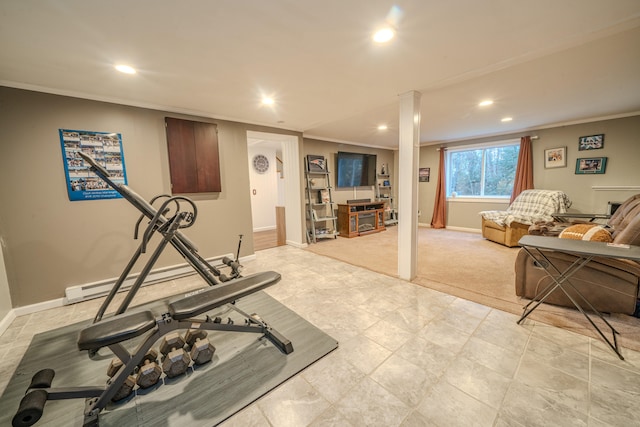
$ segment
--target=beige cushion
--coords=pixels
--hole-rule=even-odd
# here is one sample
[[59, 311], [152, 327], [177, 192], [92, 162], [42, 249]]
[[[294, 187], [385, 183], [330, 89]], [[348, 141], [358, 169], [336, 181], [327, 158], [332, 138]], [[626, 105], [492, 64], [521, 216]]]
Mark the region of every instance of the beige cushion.
[[611, 234], [601, 226], [596, 224], [576, 224], [566, 228], [559, 234], [559, 238], [580, 240], [604, 242], [608, 243], [613, 241]]

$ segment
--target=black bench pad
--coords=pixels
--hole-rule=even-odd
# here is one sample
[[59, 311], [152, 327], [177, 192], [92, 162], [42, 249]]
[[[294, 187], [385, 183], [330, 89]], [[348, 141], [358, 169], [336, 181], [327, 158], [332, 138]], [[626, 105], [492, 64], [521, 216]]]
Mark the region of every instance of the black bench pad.
[[226, 304], [275, 284], [280, 280], [281, 274], [271, 271], [267, 271], [244, 277], [208, 288], [201, 292], [169, 304], [169, 311], [173, 319], [178, 320], [183, 320], [204, 313], [222, 305]]
[[155, 327], [156, 323], [154, 315], [149, 311], [142, 311], [144, 312], [127, 313], [111, 317], [96, 323], [80, 331], [79, 337], [77, 343], [79, 350], [95, 350], [123, 341], [136, 337], [146, 332]]

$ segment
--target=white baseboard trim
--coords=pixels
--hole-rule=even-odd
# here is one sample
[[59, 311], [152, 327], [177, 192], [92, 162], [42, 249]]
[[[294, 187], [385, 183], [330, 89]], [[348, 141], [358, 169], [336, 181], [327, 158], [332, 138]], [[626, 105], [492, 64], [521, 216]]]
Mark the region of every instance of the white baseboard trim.
[[246, 262], [253, 261], [257, 259], [256, 255], [255, 254], [247, 255], [249, 256], [240, 257], [239, 261], [242, 264]]
[[253, 232], [257, 232], [274, 230], [276, 229], [276, 225], [272, 225], [274, 226], [268, 226], [253, 228]]
[[[471, 228], [462, 227], [450, 226], [445, 226], [445, 230], [446, 229], [454, 231], [460, 231], [474, 233], [481, 234], [482, 230], [481, 229]], [[420, 227], [431, 228], [430, 224], [423, 223], [419, 223], [418, 226]]]
[[16, 317], [30, 314], [39, 312], [53, 308], [57, 308], [66, 305], [65, 298], [59, 298], [57, 299], [51, 300], [29, 305], [15, 308], [13, 310], [15, 313]]
[[4, 318], [0, 320], [0, 335], [2, 335], [9, 327], [13, 321], [17, 316], [14, 309], [12, 309], [6, 314]]
[[305, 248], [309, 245], [306, 243], [298, 243], [290, 240], [286, 240], [286, 244], [297, 248]]
[[471, 228], [460, 227], [450, 226], [446, 226], [446, 229], [456, 231], [460, 231], [474, 233], [479, 234], [483, 233], [481, 229]]

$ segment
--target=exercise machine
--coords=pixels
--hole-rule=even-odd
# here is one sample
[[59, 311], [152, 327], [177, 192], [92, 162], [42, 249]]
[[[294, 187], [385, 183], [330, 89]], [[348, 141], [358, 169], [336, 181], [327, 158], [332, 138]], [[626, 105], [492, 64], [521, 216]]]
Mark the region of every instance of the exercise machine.
[[[77, 344], [79, 350], [95, 354], [99, 349], [107, 347], [112, 351], [118, 362], [105, 386], [92, 386], [52, 388], [55, 370], [43, 368], [34, 375], [12, 421], [14, 427], [32, 426], [41, 418], [47, 400], [85, 398], [84, 426], [98, 426], [99, 415], [109, 402], [121, 400], [132, 394], [136, 386], [145, 388], [146, 384], [137, 383], [132, 374], [144, 366], [154, 345], [162, 339], [161, 350], [164, 354], [171, 350], [182, 350], [183, 340], [174, 340], [180, 344], [167, 344], [168, 336], [182, 329], [202, 337], [201, 331], [245, 332], [261, 334], [284, 354], [293, 352], [292, 342], [275, 330], [256, 314], [245, 313], [234, 304], [236, 300], [276, 284], [281, 278], [279, 273], [268, 271], [242, 277], [238, 260], [242, 236], [240, 235], [235, 261], [227, 258], [222, 262], [232, 269], [228, 277], [197, 254], [197, 247], [179, 230], [192, 226], [197, 216], [197, 206], [189, 199], [182, 196], [158, 196], [149, 203], [124, 184], [118, 184], [112, 181], [108, 172], [91, 157], [81, 152], [80, 156], [90, 165], [90, 169], [138, 209], [142, 214], [136, 225], [134, 235], [137, 239], [140, 222], [146, 217], [150, 221], [142, 236], [141, 243], [95, 316], [92, 324], [80, 332]], [[149, 310], [126, 312], [130, 303], [160, 255], [169, 243], [173, 246], [205, 281], [210, 287], [193, 292], [187, 297], [171, 302], [158, 315]], [[159, 233], [162, 238], [128, 292], [120, 306], [112, 316], [103, 318], [107, 308], [142, 254], [146, 253], [148, 243], [154, 233]], [[225, 304], [244, 318], [244, 324], [236, 324], [230, 318], [224, 323], [220, 317], [211, 318], [207, 313]], [[167, 199], [156, 209], [152, 204], [159, 198]], [[135, 351], [126, 350], [134, 345]], [[188, 355], [184, 361], [189, 366]], [[166, 370], [164, 375], [172, 376]], [[187, 209], [181, 207], [186, 203]]]
[[[135, 226], [134, 239], [138, 238], [140, 225], [145, 217], [150, 220], [141, 238], [141, 243], [102, 304], [94, 318], [94, 322], [100, 321], [103, 317], [105, 312], [140, 258], [147, 250], [147, 246], [155, 231], [163, 237], [132, 285], [126, 297], [115, 312], [116, 315], [124, 313], [147, 277], [161, 253], [170, 243], [204, 280], [210, 286], [214, 286], [221, 282], [225, 282], [240, 277], [241, 266], [238, 261], [242, 239], [240, 234], [235, 261], [225, 256], [221, 261], [232, 270], [228, 276], [198, 254], [197, 246], [179, 230], [193, 226], [197, 217], [197, 207], [191, 199], [181, 196], [158, 195], [148, 202], [125, 184], [120, 184], [113, 181], [108, 171], [94, 159], [85, 153], [79, 152], [80, 157], [90, 166], [90, 170], [103, 180], [126, 200], [142, 213]], [[157, 210], [153, 207], [153, 203], [161, 199], [165, 199]], [[185, 203], [187, 208], [183, 209]]]
[[[151, 311], [135, 311], [113, 316], [95, 323], [80, 332], [77, 344], [80, 351], [90, 351], [107, 347], [122, 361], [122, 365], [105, 386], [95, 386], [51, 388], [55, 372], [51, 369], [40, 370], [34, 375], [26, 392], [12, 421], [13, 427], [28, 427], [36, 423], [42, 416], [45, 404], [49, 400], [85, 398], [84, 426], [99, 426], [99, 413], [117, 396], [121, 399], [131, 394], [136, 384], [131, 375], [143, 363], [146, 356], [158, 340], [170, 333], [180, 330], [200, 330], [259, 333], [272, 343], [284, 354], [289, 354], [294, 351], [292, 343], [288, 339], [265, 323], [257, 314], [247, 314], [234, 306], [234, 310], [240, 312], [245, 318], [245, 324], [225, 323], [218, 318], [212, 319], [208, 316], [198, 317], [212, 310], [275, 284], [281, 279], [280, 274], [273, 272], [263, 272], [244, 277], [212, 287], [169, 304], [166, 312], [155, 317]], [[144, 336], [133, 352], [129, 352], [124, 345], [127, 341]]]

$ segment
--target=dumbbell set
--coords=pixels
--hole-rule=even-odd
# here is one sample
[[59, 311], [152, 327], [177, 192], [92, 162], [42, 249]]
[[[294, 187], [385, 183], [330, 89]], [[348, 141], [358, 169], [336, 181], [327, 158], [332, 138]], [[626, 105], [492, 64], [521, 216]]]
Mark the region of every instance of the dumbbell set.
[[[130, 374], [113, 398], [114, 402], [124, 399], [132, 393], [136, 385], [142, 389], [147, 389], [157, 384], [164, 373], [167, 378], [174, 378], [185, 373], [191, 365], [201, 365], [211, 361], [215, 352], [215, 348], [207, 338], [207, 331], [190, 329], [183, 338], [179, 333], [175, 332], [165, 335], [160, 343], [159, 350], [162, 356], [158, 364], [158, 351], [152, 348], [138, 365], [135, 371]], [[123, 362], [117, 358], [113, 358], [107, 370], [107, 375], [112, 379], [123, 366]]]

